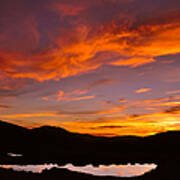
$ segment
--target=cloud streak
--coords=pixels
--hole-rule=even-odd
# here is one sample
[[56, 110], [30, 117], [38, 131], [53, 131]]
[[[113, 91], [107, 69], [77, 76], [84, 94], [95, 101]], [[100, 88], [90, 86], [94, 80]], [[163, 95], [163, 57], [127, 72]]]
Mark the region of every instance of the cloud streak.
[[10, 106], [4, 105], [0, 105], [0, 110], [2, 109], [6, 109], [11, 107]]
[[149, 88], [142, 88], [135, 91], [137, 94], [138, 94], [150, 92], [152, 90]]

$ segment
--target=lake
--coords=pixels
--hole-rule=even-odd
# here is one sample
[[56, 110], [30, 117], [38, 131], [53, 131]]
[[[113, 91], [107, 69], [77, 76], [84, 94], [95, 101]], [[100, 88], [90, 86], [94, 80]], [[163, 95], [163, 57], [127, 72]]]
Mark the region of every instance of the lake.
[[56, 164], [45, 164], [41, 165], [0, 165], [0, 168], [12, 169], [15, 171], [23, 171], [37, 173], [42, 173], [43, 170], [49, 170], [53, 168], [64, 168], [69, 170], [72, 171], [84, 173], [99, 176], [108, 176], [125, 177], [129, 177], [140, 176], [148, 172], [157, 168], [157, 165], [155, 164], [138, 164], [130, 165], [132, 164], [122, 165], [114, 165], [116, 164], [108, 165], [99, 165], [98, 167], [92, 166], [94, 165], [79, 166], [75, 166], [71, 164], [68, 164], [63, 166], [59, 166]]

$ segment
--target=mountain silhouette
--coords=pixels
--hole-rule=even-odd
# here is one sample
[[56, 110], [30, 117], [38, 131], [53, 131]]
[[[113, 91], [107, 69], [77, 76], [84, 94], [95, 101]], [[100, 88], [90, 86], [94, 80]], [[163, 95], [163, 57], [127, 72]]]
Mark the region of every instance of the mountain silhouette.
[[[0, 121], [0, 133], [1, 147], [0, 152], [1, 156], [7, 161], [22, 163], [41, 163], [49, 161], [59, 163], [65, 163], [67, 162], [87, 164], [87, 163], [98, 164], [105, 161], [109, 164], [111, 161], [115, 163], [121, 161], [122, 163], [126, 163], [130, 161], [139, 162], [143, 161], [152, 162], [157, 162], [165, 159], [169, 159], [169, 157], [178, 158], [178, 153], [180, 149], [180, 131], [162, 133], [155, 135], [146, 137], [126, 136], [122, 136], [109, 138], [105, 137], [97, 137], [85, 134], [72, 133], [65, 130], [61, 128], [55, 127], [45, 126], [37, 128], [31, 130], [15, 125]], [[23, 154], [23, 158], [11, 158], [6, 155], [10, 152], [19, 154]]]
[[[180, 160], [180, 131], [172, 131], [145, 137], [127, 136], [122, 136], [107, 138], [109, 137], [98, 137], [86, 134], [72, 133], [58, 127], [45, 126], [33, 129], [28, 129], [15, 125], [1, 121], [0, 122], [0, 139], [1, 143], [0, 154], [0, 160], [1, 164], [32, 164], [55, 163], [62, 165], [69, 163], [80, 166], [90, 164], [97, 165], [102, 164], [106, 165], [110, 164], [145, 163], [154, 163], [158, 165], [157, 170], [151, 172], [142, 177], [147, 179], [151, 177], [153, 180], [162, 177], [166, 174], [166, 177], [171, 174], [178, 176], [180, 178], [178, 169]], [[42, 178], [44, 173], [46, 173], [47, 177], [53, 177], [53, 173], [58, 173], [57, 177], [66, 176], [64, 171], [58, 169], [42, 173]], [[76, 173], [68, 172], [70, 180], [78, 174], [79, 180], [83, 179], [88, 179], [99, 178]], [[0, 169], [1, 175], [7, 173], [14, 175], [16, 172]], [[22, 157], [10, 157], [8, 153], [22, 154]], [[33, 174], [32, 176], [38, 176]], [[18, 175], [22, 174], [24, 173], [20, 173]]]

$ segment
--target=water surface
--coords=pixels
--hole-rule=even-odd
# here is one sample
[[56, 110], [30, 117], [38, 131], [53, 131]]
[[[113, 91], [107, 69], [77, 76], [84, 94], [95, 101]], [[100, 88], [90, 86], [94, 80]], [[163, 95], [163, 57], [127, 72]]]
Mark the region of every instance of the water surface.
[[27, 165], [23, 166], [19, 165], [0, 165], [1, 168], [5, 168], [8, 169], [10, 168], [16, 171], [23, 171], [37, 173], [42, 173], [43, 170], [49, 170], [55, 167], [56, 168], [64, 168], [72, 171], [84, 173], [99, 176], [108, 176], [125, 177], [129, 177], [140, 176], [144, 174], [145, 173], [157, 168], [157, 165], [155, 164], [137, 164], [133, 165], [129, 164], [125, 165], [101, 165], [97, 167], [95, 167], [92, 165], [88, 165], [80, 167], [81, 166], [75, 166], [71, 164], [68, 164], [64, 166], [59, 166], [56, 164], [45, 164], [43, 165]]

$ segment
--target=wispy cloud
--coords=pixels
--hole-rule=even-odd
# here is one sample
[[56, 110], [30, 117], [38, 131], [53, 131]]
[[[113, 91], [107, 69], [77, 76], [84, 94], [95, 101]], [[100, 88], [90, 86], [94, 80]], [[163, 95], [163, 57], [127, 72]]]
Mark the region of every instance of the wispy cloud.
[[167, 91], [166, 94], [170, 95], [169, 94], [171, 95], [172, 94], [180, 94], [180, 90], [175, 90], [171, 91]]
[[180, 114], [180, 105], [176, 106], [171, 107], [165, 111], [165, 113], [172, 114]]
[[147, 99], [134, 101], [129, 103], [128, 106], [129, 107], [138, 107], [142, 110], [144, 109], [148, 110], [152, 110], [157, 111], [163, 109], [161, 108], [170, 107], [176, 106], [180, 104], [180, 96], [171, 96], [169, 97], [158, 98], [152, 99]]
[[52, 112], [47, 113], [43, 112], [45, 113], [34, 113], [20, 114], [15, 114], [5, 115], [1, 115], [1, 118], [5, 118], [6, 120], [6, 118], [13, 119], [20, 118], [24, 118], [39, 117], [53, 117], [59, 115], [55, 112], [54, 112], [50, 113]]
[[0, 105], [0, 110], [2, 109], [6, 109], [11, 107], [10, 106], [4, 105]]
[[149, 92], [153, 89], [147, 88], [140, 88], [142, 89], [138, 89], [135, 91], [137, 94]]
[[127, 99], [122, 98], [117, 101], [121, 103], [127, 102]]
[[85, 96], [81, 96], [75, 97], [72, 95], [82, 95], [87, 93], [86, 91], [82, 91], [78, 90], [74, 91], [71, 93], [65, 93], [65, 92], [60, 90], [57, 96], [57, 101], [79, 101], [84, 100], [93, 99], [96, 97], [92, 95]]
[[57, 99], [59, 101], [66, 99], [65, 98], [64, 96], [63, 98], [64, 93], [65, 92], [61, 90], [58, 92]]
[[59, 111], [59, 114], [79, 115], [93, 115], [104, 114], [108, 114], [119, 113], [126, 108], [126, 106], [120, 105], [114, 105], [112, 106], [107, 108], [103, 110], [99, 110], [83, 111]]
[[89, 90], [100, 86], [111, 84], [115, 82], [113, 79], [102, 79], [98, 80], [92, 83], [87, 87], [85, 89]]
[[72, 98], [68, 97], [70, 98], [65, 98], [66, 101], [78, 101], [83, 100], [94, 99], [96, 97], [94, 96], [84, 96], [80, 97], [70, 97]]
[[[116, 135], [136, 135], [145, 136], [161, 132], [164, 132], [170, 130], [180, 130], [180, 121], [179, 123], [180, 114], [179, 107], [175, 107], [177, 108], [170, 109], [162, 112], [159, 112], [148, 114], [131, 115], [121, 116], [105, 117], [101, 117], [101, 120], [91, 121], [87, 121], [67, 122], [63, 122], [64, 127], [68, 128], [72, 131], [84, 132], [92, 134], [105, 134], [112, 133], [113, 130], [113, 136]], [[75, 125], [76, 129], [73, 128]]]
[[98, 80], [90, 84], [83, 88], [77, 89], [70, 92], [65, 92], [61, 90], [58, 93], [57, 98], [58, 96], [57, 100], [60, 101], [78, 101], [83, 100], [92, 99], [96, 97], [95, 95], [86, 95], [90, 92], [89, 91], [93, 89], [101, 86], [110, 84], [114, 82], [114, 80], [110, 79], [101, 79], [99, 80]]
[[42, 97], [42, 100], [48, 101], [50, 99], [47, 97]]
[[[33, 9], [22, 5], [13, 9], [12, 14], [19, 15], [15, 18], [9, 17], [9, 9], [7, 3], [1, 12], [3, 17], [9, 19], [2, 23], [1, 29], [3, 30], [0, 38], [0, 42], [4, 42], [0, 48], [1, 65], [0, 70], [7, 75], [13, 78], [28, 78], [43, 81], [52, 79], [57, 80], [67, 77], [82, 74], [98, 68], [104, 65], [136, 67], [149, 63], [155, 62], [155, 57], [159, 56], [179, 53], [179, 34], [180, 28], [179, 19], [180, 15], [178, 9], [176, 12], [173, 7], [168, 12], [162, 8], [161, 13], [154, 13], [153, 19], [150, 13], [140, 19], [138, 12], [127, 13], [124, 9], [131, 7], [129, 3], [140, 3], [137, 1], [129, 1], [125, 3], [121, 1], [109, 2], [81, 1], [75, 3], [71, 0], [66, 3], [58, 2], [55, 4], [49, 0], [38, 2], [38, 7], [41, 7], [42, 14], [36, 11], [41, 8]], [[56, 22], [47, 23], [43, 20], [44, 14], [53, 14]], [[44, 24], [45, 34], [41, 34], [42, 28], [39, 24], [39, 19]], [[15, 21], [16, 26], [13, 25], [12, 21]], [[62, 20], [66, 25], [62, 26]], [[94, 14], [95, 11], [102, 13]], [[122, 9], [120, 14], [118, 8]], [[34, 6], [33, 1], [30, 5]], [[19, 35], [14, 36], [15, 32]], [[168, 37], [170, 33], [172, 36]], [[107, 17], [107, 11], [109, 12]], [[122, 8], [124, 6], [127, 8]]]
[[111, 125], [113, 126], [108, 125], [110, 126], [106, 125], [108, 126], [100, 126], [89, 128], [94, 130], [101, 129], [117, 129], [126, 128], [126, 126], [120, 126], [116, 125], [118, 126], [114, 125], [115, 126]]
[[75, 7], [74, 5], [70, 4], [65, 4], [65, 3], [63, 4], [59, 3], [57, 4], [58, 3], [54, 4], [54, 10], [62, 16], [77, 16], [80, 12], [84, 10], [84, 8], [82, 7]]

